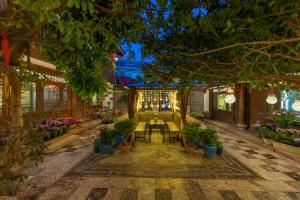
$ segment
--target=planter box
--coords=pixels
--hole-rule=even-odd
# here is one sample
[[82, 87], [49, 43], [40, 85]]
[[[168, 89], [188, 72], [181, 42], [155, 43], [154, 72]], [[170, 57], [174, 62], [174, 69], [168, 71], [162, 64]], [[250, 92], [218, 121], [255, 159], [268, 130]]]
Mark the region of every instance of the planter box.
[[294, 146], [281, 143], [273, 141], [275, 142], [273, 142], [273, 146], [275, 150], [275, 151], [279, 151], [284, 153], [285, 152], [295, 154], [296, 156], [300, 156], [300, 147], [298, 147]]
[[265, 138], [262, 137], [263, 140], [266, 145], [272, 146], [273, 144], [273, 140]]

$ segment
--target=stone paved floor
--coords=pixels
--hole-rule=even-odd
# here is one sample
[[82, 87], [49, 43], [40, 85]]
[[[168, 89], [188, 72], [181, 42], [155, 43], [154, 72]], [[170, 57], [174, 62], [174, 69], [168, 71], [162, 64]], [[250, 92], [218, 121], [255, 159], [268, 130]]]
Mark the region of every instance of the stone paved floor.
[[[256, 145], [234, 135], [230, 131], [219, 128], [220, 136], [224, 143], [225, 154], [223, 158], [216, 158], [211, 161], [203, 159], [201, 150], [194, 155], [188, 155], [184, 154], [179, 144], [161, 144], [159, 135], [154, 136], [153, 144], [138, 142], [133, 152], [127, 155], [122, 155], [117, 151], [110, 157], [97, 156], [91, 153], [91, 146], [90, 139], [94, 137], [96, 130], [89, 131], [78, 144], [66, 148], [46, 158], [45, 162], [32, 172], [32, 176], [24, 187], [26, 193], [37, 192], [36, 199], [61, 199], [120, 200], [196, 200], [200, 199], [215, 200], [248, 200], [252, 199], [265, 200], [300, 200], [300, 163], [296, 162], [278, 154], [267, 148]], [[140, 168], [141, 174], [128, 173], [132, 167]], [[193, 176], [177, 175], [185, 171], [193, 171]], [[176, 171], [175, 176], [167, 176], [170, 169]], [[155, 176], [158, 168], [161, 176]], [[217, 171], [216, 166], [226, 170]], [[225, 172], [230, 172], [228, 176], [222, 176]], [[203, 169], [195, 173], [194, 169]], [[212, 172], [217, 176], [208, 176]], [[237, 166], [236, 162], [242, 164]], [[108, 174], [103, 173], [105, 169]], [[125, 168], [115, 168], [122, 166]]]

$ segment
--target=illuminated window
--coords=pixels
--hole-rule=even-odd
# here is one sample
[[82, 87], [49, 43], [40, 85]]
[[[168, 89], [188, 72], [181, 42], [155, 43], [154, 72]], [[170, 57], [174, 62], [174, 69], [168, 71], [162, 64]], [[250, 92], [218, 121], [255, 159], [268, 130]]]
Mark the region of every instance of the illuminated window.
[[281, 94], [281, 109], [291, 112], [295, 113], [300, 114], [300, 112], [295, 111], [292, 106], [292, 105], [294, 102], [296, 98], [296, 97], [300, 95], [300, 92], [299, 91], [291, 90], [289, 91], [282, 91]]
[[226, 94], [217, 94], [217, 109], [222, 110], [226, 110], [226, 105], [225, 98]]
[[60, 107], [60, 88], [58, 86], [54, 85], [46, 85], [44, 89], [44, 109], [47, 110], [58, 110]]
[[24, 83], [21, 90], [21, 103], [22, 111], [25, 112], [36, 112], [36, 84], [34, 83]]
[[154, 112], [161, 111], [172, 111], [172, 109], [174, 106], [173, 104], [175, 103], [174, 98], [175, 93], [172, 91], [161, 91], [157, 90], [151, 91], [144, 90], [146, 91], [141, 91], [139, 95], [138, 106], [139, 111], [143, 112], [144, 111], [156, 111]]

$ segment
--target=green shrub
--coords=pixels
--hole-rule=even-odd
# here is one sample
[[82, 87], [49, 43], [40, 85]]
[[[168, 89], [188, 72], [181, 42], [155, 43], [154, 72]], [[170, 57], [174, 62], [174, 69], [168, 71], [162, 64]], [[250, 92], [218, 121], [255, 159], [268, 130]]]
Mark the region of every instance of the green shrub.
[[277, 143], [278, 142], [290, 145], [297, 146], [294, 140], [295, 138], [295, 136], [291, 135], [289, 135], [282, 133], [279, 132], [274, 139]]
[[207, 112], [193, 112], [190, 114], [193, 118], [200, 119], [209, 119], [210, 118], [210, 114]]
[[183, 129], [182, 132], [183, 136], [184, 135], [187, 142], [188, 143], [192, 144], [199, 140], [200, 131], [199, 128], [200, 128], [200, 124], [186, 124]]
[[271, 129], [266, 127], [262, 127], [258, 129], [259, 136], [267, 139], [271, 139], [274, 140], [277, 135], [277, 133]]
[[214, 144], [216, 145], [220, 142], [219, 140], [219, 136], [218, 138], [217, 131], [215, 129], [211, 128], [205, 128], [207, 129], [202, 129], [201, 131], [203, 135], [203, 142], [206, 144], [212, 144], [210, 145]]
[[121, 119], [123, 120], [119, 120], [114, 124], [116, 125], [114, 125], [117, 132], [122, 134], [125, 141], [127, 141], [127, 140], [129, 136], [134, 130], [136, 126], [136, 122], [132, 119]]
[[109, 128], [103, 128], [105, 129], [101, 129], [100, 140], [100, 144], [112, 144], [112, 139], [115, 131], [113, 130], [115, 129]]

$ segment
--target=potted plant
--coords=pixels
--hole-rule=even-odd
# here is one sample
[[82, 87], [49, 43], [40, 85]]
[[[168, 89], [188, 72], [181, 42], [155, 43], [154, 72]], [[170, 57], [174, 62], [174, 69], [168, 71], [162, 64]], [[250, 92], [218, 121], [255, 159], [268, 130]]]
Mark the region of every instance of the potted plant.
[[120, 146], [120, 150], [122, 153], [126, 153], [130, 151], [131, 147], [130, 136], [133, 131], [134, 131], [136, 124], [134, 120], [132, 119], [122, 119], [124, 120], [120, 120], [115, 123], [115, 128], [117, 132], [122, 134], [123, 138], [122, 144]]
[[264, 143], [271, 146], [273, 145], [273, 142], [277, 134], [276, 132], [269, 128], [265, 127], [262, 127], [258, 129], [259, 136], [263, 139]]
[[100, 130], [101, 131], [100, 136], [100, 145], [99, 147], [100, 153], [105, 154], [110, 154], [112, 151], [112, 141], [113, 129], [109, 128], [105, 128]]
[[53, 139], [57, 137], [59, 133], [60, 129], [57, 127], [51, 127], [50, 130], [51, 138]]
[[101, 152], [100, 151], [100, 147], [99, 149], [100, 143], [100, 139], [98, 138], [94, 140], [93, 144], [94, 148], [94, 152], [97, 153]]
[[217, 150], [216, 154], [218, 155], [222, 155], [224, 151], [222, 142], [218, 140], [217, 145]]
[[274, 121], [278, 124], [280, 128], [287, 128], [295, 122], [296, 120], [295, 116], [293, 114], [286, 111], [278, 111], [274, 113], [272, 118], [273, 118]]
[[186, 124], [183, 129], [182, 132], [182, 133], [185, 137], [186, 143], [185, 147], [186, 153], [190, 154], [194, 154], [195, 148], [195, 144], [197, 141], [199, 133], [199, 127], [201, 127], [197, 124]]
[[207, 158], [212, 158], [216, 155], [217, 149], [218, 138], [216, 130], [212, 128], [207, 128], [202, 130], [203, 134], [204, 144], [204, 156]]

